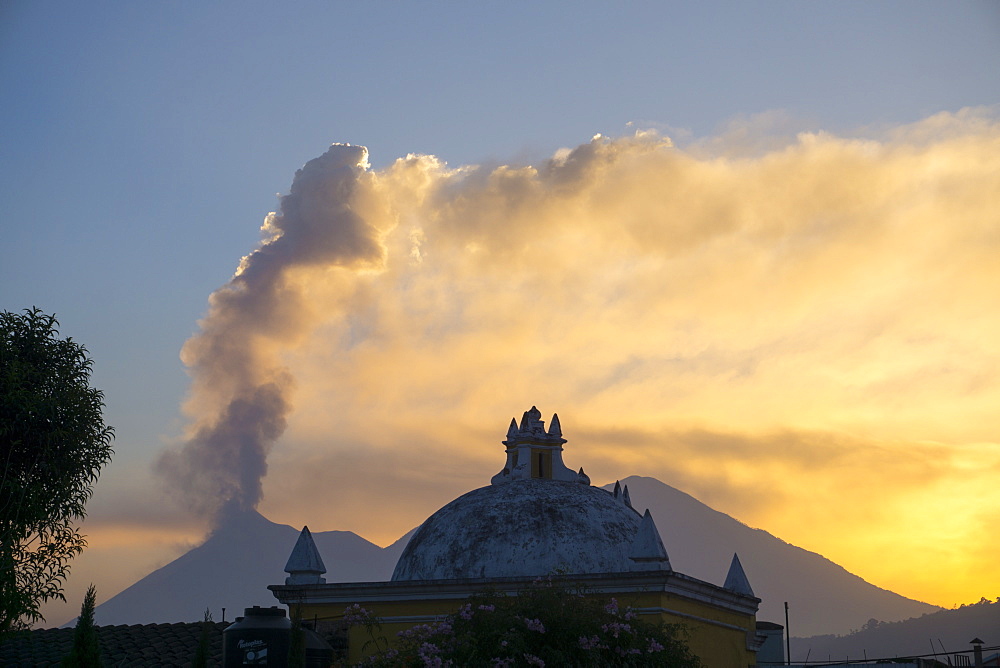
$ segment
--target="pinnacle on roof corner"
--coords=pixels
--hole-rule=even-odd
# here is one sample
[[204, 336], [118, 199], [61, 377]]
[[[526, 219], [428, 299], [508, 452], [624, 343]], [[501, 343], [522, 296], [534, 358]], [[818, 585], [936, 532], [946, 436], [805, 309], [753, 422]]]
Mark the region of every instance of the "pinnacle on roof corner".
[[631, 547], [629, 558], [635, 563], [634, 570], [672, 570], [668, 556], [651, 515], [650, 511], [646, 509]]
[[724, 588], [742, 594], [750, 596], [755, 596], [751, 586], [739, 560], [738, 554], [734, 553], [730, 568], [724, 584]]
[[324, 583], [325, 579], [320, 576], [326, 572], [325, 566], [309, 530], [308, 526], [304, 526], [292, 550], [284, 569], [289, 576], [286, 580], [286, 584], [313, 584]]

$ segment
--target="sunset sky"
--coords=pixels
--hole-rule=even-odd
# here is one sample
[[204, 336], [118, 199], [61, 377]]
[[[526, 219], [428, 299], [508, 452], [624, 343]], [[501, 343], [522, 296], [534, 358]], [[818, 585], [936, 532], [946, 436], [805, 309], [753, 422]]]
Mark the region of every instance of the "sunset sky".
[[104, 599], [197, 544], [227, 501], [254, 506], [275, 522], [352, 531], [388, 545], [450, 499], [486, 483], [502, 466], [506, 424], [532, 405], [561, 417], [569, 467], [583, 466], [597, 485], [635, 474], [652, 476], [785, 541], [822, 554], [878, 586], [945, 607], [1000, 596], [1000, 259], [1000, 7], [993, 3], [533, 3], [326, 3], [102, 4], [7, 2], [0, 9], [0, 84], [2, 91], [0, 309], [39, 307], [58, 316], [64, 333], [87, 345], [116, 432], [116, 456], [99, 481], [85, 528], [91, 542], [66, 585], [69, 602], [46, 608], [51, 625], [73, 618], [90, 581]]

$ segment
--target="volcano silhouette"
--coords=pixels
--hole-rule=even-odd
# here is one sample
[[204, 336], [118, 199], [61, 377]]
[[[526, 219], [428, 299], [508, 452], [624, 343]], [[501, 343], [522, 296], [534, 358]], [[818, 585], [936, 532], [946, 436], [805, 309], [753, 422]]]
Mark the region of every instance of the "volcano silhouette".
[[[233, 621], [246, 607], [278, 605], [266, 585], [284, 583], [284, 566], [299, 534], [299, 529], [269, 521], [254, 509], [228, 515], [202, 544], [136, 582], [95, 609], [95, 622], [99, 625], [161, 623], [201, 620], [207, 608], [216, 621], [221, 621], [221, 608], [226, 607], [226, 621]], [[349, 531], [313, 532], [313, 537], [329, 571], [328, 581], [375, 581], [388, 579], [405, 543], [405, 538], [386, 548], [382, 548]]]

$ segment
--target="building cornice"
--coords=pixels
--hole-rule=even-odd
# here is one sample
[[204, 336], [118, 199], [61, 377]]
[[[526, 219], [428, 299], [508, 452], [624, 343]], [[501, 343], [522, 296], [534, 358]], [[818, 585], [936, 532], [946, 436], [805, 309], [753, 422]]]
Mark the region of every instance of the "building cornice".
[[[514, 595], [539, 583], [539, 579], [530, 577], [508, 577], [437, 580], [370, 582], [299, 585], [271, 585], [267, 587], [282, 604], [341, 604], [414, 601], [421, 600], [461, 600], [487, 590], [509, 595]], [[632, 571], [620, 573], [554, 575], [544, 580], [570, 588], [577, 587], [596, 594], [623, 594], [662, 593], [698, 602], [738, 614], [755, 615], [761, 599], [742, 594], [672, 571]]]

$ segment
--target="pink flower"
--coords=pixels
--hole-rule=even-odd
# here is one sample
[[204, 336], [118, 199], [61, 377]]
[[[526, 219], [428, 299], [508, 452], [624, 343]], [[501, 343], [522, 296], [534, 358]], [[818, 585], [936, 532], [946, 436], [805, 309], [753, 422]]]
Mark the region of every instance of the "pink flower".
[[614, 622], [613, 623], [602, 625], [602, 631], [612, 633], [614, 638], [618, 638], [621, 632], [630, 633], [632, 632], [630, 624]]
[[398, 636], [402, 638], [413, 638], [417, 639], [426, 638], [430, 636], [434, 633], [434, 629], [426, 624], [418, 624], [409, 629], [398, 632]]
[[441, 649], [435, 645], [425, 642], [418, 648], [418, 656], [423, 661], [424, 665], [430, 668], [442, 668], [444, 665], [440, 656]]
[[365, 624], [372, 620], [373, 616], [371, 612], [367, 610], [358, 604], [354, 604], [347, 607], [344, 612], [344, 620], [351, 625]]
[[545, 633], [545, 629], [543, 624], [540, 619], [529, 619], [525, 618], [525, 622], [528, 629], [534, 631], [541, 633]]
[[536, 656], [529, 654], [525, 653], [523, 656], [528, 665], [537, 666], [541, 668], [544, 668], [545, 662], [540, 658]]

